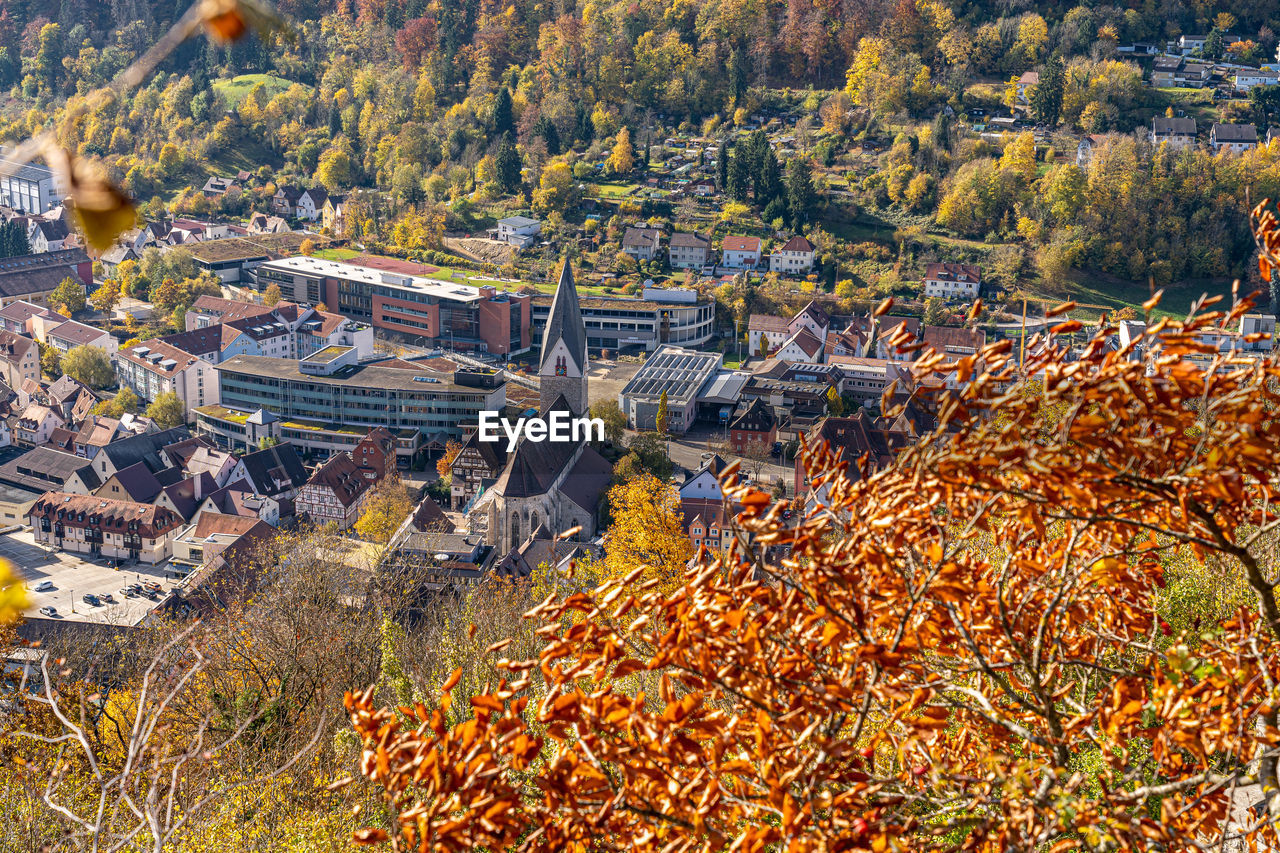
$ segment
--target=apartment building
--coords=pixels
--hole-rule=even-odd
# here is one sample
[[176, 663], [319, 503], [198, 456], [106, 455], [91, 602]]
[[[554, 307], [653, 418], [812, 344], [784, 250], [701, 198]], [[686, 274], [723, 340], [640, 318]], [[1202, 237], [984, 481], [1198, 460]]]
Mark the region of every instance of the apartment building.
[[211, 361], [178, 348], [160, 339], [151, 339], [133, 347], [120, 350], [116, 357], [116, 374], [121, 386], [130, 388], [141, 400], [151, 402], [162, 393], [174, 392], [183, 403], [188, 422], [193, 418], [193, 409], [218, 403], [220, 399], [218, 379]]
[[151, 504], [55, 491], [44, 493], [31, 507], [29, 517], [36, 543], [91, 556], [138, 560], [154, 565], [172, 557], [172, 542], [186, 522], [181, 515], [169, 509]]

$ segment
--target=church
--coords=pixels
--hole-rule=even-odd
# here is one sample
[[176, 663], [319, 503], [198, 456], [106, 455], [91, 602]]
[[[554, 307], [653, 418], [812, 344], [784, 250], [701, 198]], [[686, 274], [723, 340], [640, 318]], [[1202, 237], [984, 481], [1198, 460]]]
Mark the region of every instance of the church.
[[[503, 553], [520, 547], [536, 533], [556, 535], [574, 527], [582, 528], [576, 538], [585, 541], [596, 534], [600, 502], [612, 480], [612, 465], [585, 442], [531, 442], [522, 436], [495, 483], [477, 500], [467, 519], [472, 532], [483, 532], [485, 542]], [[589, 406], [588, 387], [587, 334], [572, 273], [567, 259], [562, 269], [543, 335], [539, 365], [539, 409], [544, 418], [551, 411], [565, 411], [574, 417], [585, 415]]]

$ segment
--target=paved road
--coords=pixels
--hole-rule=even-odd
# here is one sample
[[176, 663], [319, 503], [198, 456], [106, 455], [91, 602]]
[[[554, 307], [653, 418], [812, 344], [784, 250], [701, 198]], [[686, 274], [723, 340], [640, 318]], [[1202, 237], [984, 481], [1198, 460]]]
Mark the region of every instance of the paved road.
[[[673, 437], [669, 442], [670, 459], [688, 472], [696, 470], [703, 464], [702, 457], [705, 453], [715, 451], [725, 440], [724, 431], [719, 429], [695, 429], [681, 437]], [[794, 480], [794, 469], [790, 463], [781, 464], [774, 459], [760, 467], [759, 481], [762, 485], [771, 486], [779, 479], [786, 483], [790, 493]], [[743, 462], [742, 470], [755, 474], [753, 465]], [[728, 461], [733, 461], [737, 456], [720, 453]]]

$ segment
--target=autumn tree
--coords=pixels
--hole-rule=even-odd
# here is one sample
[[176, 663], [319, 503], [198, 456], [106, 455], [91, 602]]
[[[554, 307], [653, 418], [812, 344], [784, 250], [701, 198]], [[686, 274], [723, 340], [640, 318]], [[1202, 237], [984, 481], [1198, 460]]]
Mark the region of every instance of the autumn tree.
[[152, 419], [162, 428], [168, 428], [182, 425], [187, 422], [187, 415], [185, 407], [182, 401], [174, 391], [166, 391], [158, 394], [145, 410], [145, 416]]
[[120, 283], [114, 279], [107, 279], [89, 296], [89, 302], [98, 312], [109, 314], [122, 298]]
[[462, 444], [455, 440], [451, 440], [446, 443], [445, 448], [441, 456], [436, 465], [436, 469], [439, 476], [442, 480], [446, 480], [451, 477], [451, 471], [453, 463], [462, 449]]
[[834, 385], [829, 387], [826, 393], [826, 405], [827, 413], [834, 417], [839, 417], [843, 415], [844, 411], [844, 406], [843, 399]]
[[274, 307], [282, 300], [283, 296], [281, 289], [278, 284], [272, 282], [263, 292], [263, 304], [269, 307]]
[[[1280, 424], [1266, 414], [1280, 404], [1277, 359], [1202, 353], [1202, 333], [1235, 335], [1248, 300], [1226, 310], [1165, 322], [1140, 343], [1157, 356], [1146, 364], [1096, 338], [1072, 361], [1058, 342], [1081, 324], [1062, 321], [1020, 366], [1007, 340], [958, 359], [925, 354], [916, 371], [956, 370], [964, 387], [944, 395], [940, 428], [883, 469], [809, 446], [803, 459], [821, 508], [791, 526], [768, 494], [735, 485], [733, 465], [724, 472], [725, 486], [742, 507], [729, 553], [696, 560], [673, 587], [643, 581], [648, 554], [637, 554], [598, 590], [565, 592], [532, 612], [548, 642], [533, 659], [503, 658], [510, 680], [469, 701], [473, 714], [455, 727], [443, 721], [453, 680], [404, 727], [359, 693], [347, 702], [366, 749], [361, 772], [385, 787], [401, 846], [448, 850], [516, 845], [531, 850], [600, 845], [655, 851], [671, 845], [706, 851], [757, 846], [784, 849], [1030, 849], [1086, 843], [1118, 849], [1195, 850], [1232, 841], [1277, 843], [1268, 808], [1278, 795], [1275, 684], [1280, 674], [1280, 600], [1264, 567], [1280, 526], [1275, 504]], [[1207, 561], [1240, 579], [1250, 596], [1199, 612], [1194, 629], [1176, 588], [1186, 572]], [[1239, 786], [1261, 780], [1259, 816], [1233, 817]]]
[[117, 419], [126, 414], [136, 414], [140, 405], [140, 400], [132, 389], [123, 386], [111, 400], [104, 400], [93, 407], [93, 413]]
[[648, 473], [609, 489], [608, 498], [612, 522], [605, 536], [605, 557], [601, 568], [605, 576], [621, 578], [631, 575], [635, 569], [642, 569], [639, 577], [646, 581], [656, 581], [661, 588], [672, 589], [693, 554], [691, 543], [685, 531], [678, 490]]
[[655, 429], [659, 435], [665, 435], [667, 432], [669, 416], [667, 391], [664, 389], [661, 393], [655, 418]]
[[379, 482], [366, 500], [355, 525], [356, 531], [362, 538], [381, 545], [386, 545], [413, 509], [413, 503], [405, 486], [397, 476], [389, 475]]
[[628, 128], [624, 127], [618, 131], [614, 146], [606, 162], [606, 167], [611, 174], [617, 176], [626, 176], [632, 172], [634, 165], [634, 153], [632, 145], [630, 132]]
[[61, 358], [61, 369], [64, 374], [95, 390], [100, 390], [116, 384], [114, 369], [110, 356], [106, 351], [99, 347], [84, 345], [78, 345], [68, 350]]
[[67, 277], [48, 295], [48, 304], [56, 310], [69, 314], [82, 310], [85, 306], [86, 302], [84, 285], [79, 281], [71, 277]]

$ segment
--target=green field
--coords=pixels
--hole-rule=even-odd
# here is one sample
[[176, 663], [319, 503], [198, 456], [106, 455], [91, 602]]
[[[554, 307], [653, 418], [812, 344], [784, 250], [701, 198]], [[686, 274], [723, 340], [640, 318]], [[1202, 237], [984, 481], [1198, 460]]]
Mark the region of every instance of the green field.
[[588, 186], [595, 195], [605, 198], [621, 198], [626, 196], [634, 190], [638, 186], [634, 184], [616, 183], [606, 182], [602, 183], [589, 184]]
[[268, 96], [272, 97], [287, 89], [294, 82], [287, 79], [268, 74], [248, 74], [235, 77], [230, 80], [220, 80], [213, 83], [214, 90], [223, 97], [229, 107], [236, 107], [247, 97], [254, 87], [260, 84], [264, 85]]
[[324, 260], [328, 260], [338, 262], [345, 261], [358, 256], [362, 253], [356, 250], [341, 248], [327, 248], [314, 251], [313, 256]]

